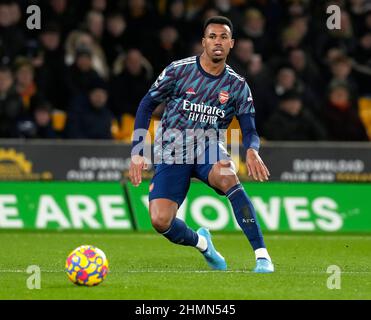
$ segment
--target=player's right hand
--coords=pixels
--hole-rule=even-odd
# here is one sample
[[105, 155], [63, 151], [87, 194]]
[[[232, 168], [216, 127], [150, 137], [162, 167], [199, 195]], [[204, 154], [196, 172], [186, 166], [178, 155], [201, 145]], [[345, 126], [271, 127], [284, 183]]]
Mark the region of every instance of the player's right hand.
[[147, 165], [145, 162], [145, 158], [139, 155], [132, 155], [129, 170], [129, 176], [131, 183], [135, 186], [139, 186], [139, 185], [142, 181], [142, 169], [146, 169]]
[[268, 169], [262, 160], [257, 151], [251, 148], [247, 150], [246, 155], [246, 164], [248, 171], [248, 175], [253, 177], [256, 181], [258, 180], [262, 182], [265, 181], [269, 179], [270, 173]]

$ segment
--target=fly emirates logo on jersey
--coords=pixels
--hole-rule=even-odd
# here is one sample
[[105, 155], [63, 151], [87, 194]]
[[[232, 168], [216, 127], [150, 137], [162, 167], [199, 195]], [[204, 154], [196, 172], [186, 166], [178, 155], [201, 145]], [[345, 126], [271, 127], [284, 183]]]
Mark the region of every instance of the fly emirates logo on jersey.
[[183, 100], [183, 110], [189, 111], [188, 120], [197, 121], [201, 123], [214, 124], [216, 124], [218, 118], [224, 118], [225, 114], [225, 110], [223, 110], [217, 107], [205, 105], [204, 103], [199, 104], [195, 103], [191, 103], [189, 100]]

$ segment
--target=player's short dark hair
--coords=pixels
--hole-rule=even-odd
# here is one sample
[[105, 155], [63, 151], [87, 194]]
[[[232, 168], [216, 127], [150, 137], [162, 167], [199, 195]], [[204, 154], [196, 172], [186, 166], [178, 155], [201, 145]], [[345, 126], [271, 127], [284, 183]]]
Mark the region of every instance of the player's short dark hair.
[[231, 21], [231, 20], [224, 16], [215, 16], [208, 18], [204, 23], [203, 31], [205, 34], [205, 31], [208, 25], [211, 24], [217, 24], [226, 25], [230, 28], [232, 36], [233, 34], [233, 25]]

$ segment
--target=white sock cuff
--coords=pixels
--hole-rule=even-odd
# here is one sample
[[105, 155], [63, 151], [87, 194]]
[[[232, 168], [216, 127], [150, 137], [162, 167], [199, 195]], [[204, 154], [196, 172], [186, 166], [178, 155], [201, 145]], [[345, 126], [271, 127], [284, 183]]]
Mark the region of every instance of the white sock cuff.
[[201, 235], [198, 235], [198, 243], [196, 244], [196, 248], [203, 252], [204, 251], [207, 249], [207, 241], [205, 237]]
[[266, 248], [258, 248], [260, 249], [256, 249], [255, 252], [256, 259], [261, 258], [265, 258], [269, 260], [270, 262], [271, 260], [271, 259]]

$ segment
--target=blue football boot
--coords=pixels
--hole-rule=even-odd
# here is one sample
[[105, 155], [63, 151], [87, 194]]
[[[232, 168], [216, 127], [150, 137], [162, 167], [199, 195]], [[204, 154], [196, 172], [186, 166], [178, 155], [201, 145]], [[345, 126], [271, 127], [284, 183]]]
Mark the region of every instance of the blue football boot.
[[224, 258], [220, 253], [216, 251], [211, 240], [211, 235], [208, 229], [202, 227], [197, 230], [198, 234], [203, 236], [206, 238], [207, 242], [207, 250], [203, 252], [202, 253], [210, 267], [215, 270], [225, 270], [227, 269], [227, 265]]
[[270, 273], [274, 272], [274, 266], [272, 262], [265, 258], [258, 258], [256, 261], [256, 266], [253, 271], [256, 273]]

